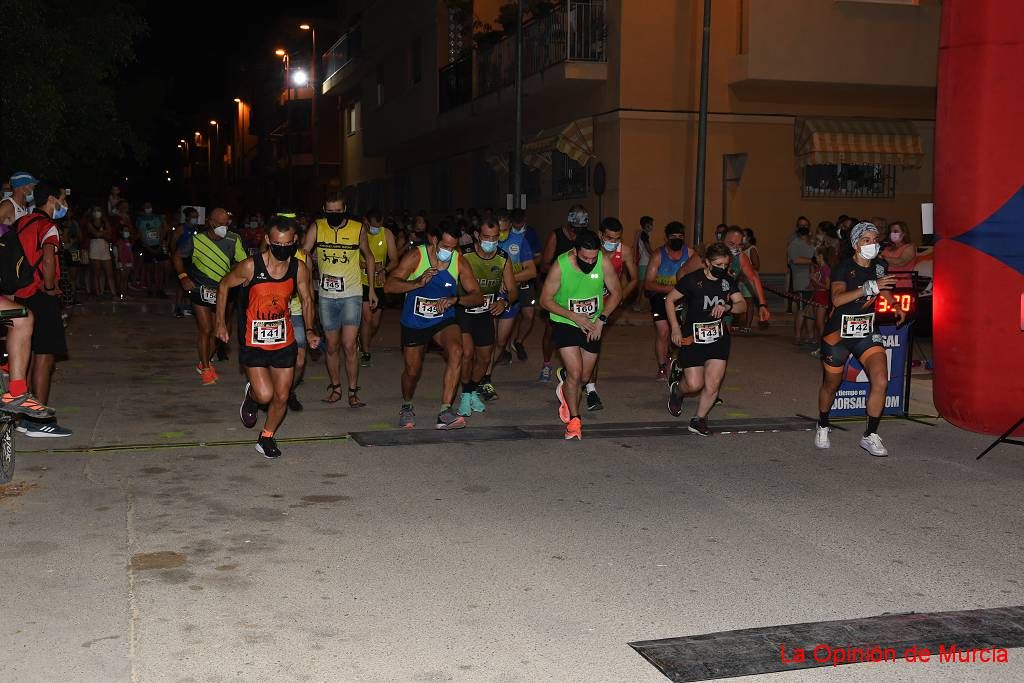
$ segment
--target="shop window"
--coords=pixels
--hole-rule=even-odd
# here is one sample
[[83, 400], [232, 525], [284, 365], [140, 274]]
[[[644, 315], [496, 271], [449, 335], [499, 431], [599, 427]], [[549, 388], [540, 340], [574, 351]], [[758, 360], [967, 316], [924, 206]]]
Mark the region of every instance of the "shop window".
[[875, 164], [821, 164], [804, 166], [802, 196], [808, 198], [893, 198], [895, 194], [895, 167], [891, 165]]

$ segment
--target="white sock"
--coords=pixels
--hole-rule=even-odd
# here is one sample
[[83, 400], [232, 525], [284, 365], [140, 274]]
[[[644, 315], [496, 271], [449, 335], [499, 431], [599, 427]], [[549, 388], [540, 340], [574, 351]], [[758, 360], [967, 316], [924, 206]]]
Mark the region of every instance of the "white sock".
[[596, 385], [594, 382], [590, 382], [585, 385], [585, 388], [588, 393], [597, 391], [596, 390]]

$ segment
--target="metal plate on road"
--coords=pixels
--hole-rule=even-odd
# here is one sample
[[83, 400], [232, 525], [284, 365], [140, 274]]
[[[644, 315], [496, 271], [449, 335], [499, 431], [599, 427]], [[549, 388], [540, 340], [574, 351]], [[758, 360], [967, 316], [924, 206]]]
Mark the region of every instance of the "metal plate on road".
[[970, 662], [991, 664], [997, 676], [1001, 659], [1006, 662], [1005, 649], [1024, 646], [1024, 605], [1000, 608], [930, 613], [896, 614], [854, 619], [763, 627], [676, 638], [628, 643], [673, 682], [698, 681], [856, 663], [885, 668], [883, 672], [892, 673], [887, 667], [937, 662], [950, 665]]

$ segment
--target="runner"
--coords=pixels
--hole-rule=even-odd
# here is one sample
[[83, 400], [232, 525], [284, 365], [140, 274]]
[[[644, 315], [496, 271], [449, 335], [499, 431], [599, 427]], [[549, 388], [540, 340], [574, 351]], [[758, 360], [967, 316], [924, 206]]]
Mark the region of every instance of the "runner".
[[[574, 249], [576, 239], [579, 233], [586, 231], [589, 224], [589, 214], [581, 204], [576, 204], [570, 208], [567, 218], [567, 224], [551, 233], [547, 239], [539, 266], [543, 277], [547, 280], [547, 273], [553, 266], [561, 255]], [[551, 361], [555, 348], [552, 339], [552, 328], [549, 311], [542, 308], [542, 316], [545, 326], [542, 342], [543, 365], [537, 382], [546, 383], [551, 381], [553, 374], [553, 367]]]
[[[483, 304], [483, 296], [467, 262], [456, 250], [460, 235], [448, 222], [443, 222], [428, 232], [428, 244], [413, 248], [404, 256], [385, 281], [385, 293], [404, 294], [405, 298], [401, 320], [401, 341], [403, 349], [404, 367], [401, 380], [403, 401], [399, 417], [399, 426], [408, 429], [415, 428], [414, 395], [420, 377], [427, 344], [432, 341], [442, 348], [446, 362], [440, 408], [435, 428], [443, 430], [459, 429], [466, 426], [465, 420], [451, 409], [460, 380], [462, 355], [462, 336], [455, 317], [455, 304], [473, 307]], [[465, 293], [459, 294], [459, 284]]]
[[463, 248], [462, 255], [474, 274], [483, 295], [483, 302], [478, 306], [472, 307], [458, 306], [456, 316], [462, 331], [462, 395], [458, 412], [459, 416], [468, 417], [474, 412], [485, 413], [485, 406], [481, 396], [480, 389], [492, 358], [495, 339], [495, 318], [506, 313], [518, 297], [518, 287], [513, 275], [512, 263], [507, 254], [499, 248], [499, 226], [493, 219], [484, 219], [478, 230], [474, 232], [474, 244]]
[[[365, 271], [367, 282], [375, 282], [376, 263], [362, 223], [347, 217], [345, 201], [339, 196], [329, 196], [324, 206], [324, 218], [318, 219], [305, 233], [303, 249], [315, 258], [319, 276], [318, 299], [318, 312], [326, 344], [325, 361], [329, 377], [328, 394], [323, 401], [330, 404], [338, 402], [345, 395], [341, 390], [341, 353], [344, 352], [349, 408], [362, 407], [366, 405], [358, 396], [359, 359], [357, 347], [363, 303], [361, 282]], [[372, 310], [378, 306], [376, 290], [368, 290], [368, 304]]]
[[[307, 354], [308, 341], [305, 329], [316, 329], [315, 318], [309, 318], [307, 323], [303, 313], [301, 298], [296, 290], [289, 302], [289, 309], [293, 331], [297, 348], [292, 384], [288, 399], [288, 409], [297, 412], [302, 411], [304, 407], [297, 397], [296, 390], [303, 380]], [[310, 275], [308, 255], [300, 248], [296, 250], [295, 259], [305, 264]], [[315, 303], [311, 310], [315, 313]]]
[[644, 215], [640, 220], [640, 230], [637, 234], [634, 246], [638, 269], [638, 284], [637, 295], [632, 308], [635, 313], [641, 310], [642, 302], [646, 295], [644, 284], [646, 279], [646, 272], [652, 256], [652, 251], [650, 241], [650, 234], [653, 230], [654, 224], [653, 217]]
[[[169, 241], [172, 255], [195, 234], [198, 223], [198, 211], [193, 207], [184, 207], [182, 211], [183, 222], [172, 230]], [[193, 315], [187, 292], [179, 286], [175, 291], [175, 318], [182, 318], [186, 315]]]
[[[867, 426], [859, 443], [860, 447], [875, 457], [886, 457], [888, 452], [877, 432], [884, 406], [888, 382], [887, 358], [874, 311], [875, 300], [879, 295], [892, 303], [890, 290], [895, 286], [898, 277], [887, 274], [887, 264], [878, 257], [880, 249], [880, 230], [871, 223], [861, 222], [854, 226], [850, 235], [850, 243], [854, 250], [853, 256], [840, 262], [832, 273], [831, 293], [832, 309], [821, 343], [821, 358], [823, 366], [823, 380], [819, 392], [819, 419], [815, 436], [815, 446], [820, 449], [830, 448], [830, 433], [829, 413], [843, 378], [843, 371], [850, 356], [856, 357], [868, 376], [870, 387], [867, 403]], [[903, 323], [906, 314], [894, 304], [898, 325]]]
[[[521, 282], [519, 294], [520, 309], [515, 334], [515, 340], [512, 346], [519, 361], [524, 362], [528, 360], [528, 355], [525, 348], [525, 342], [535, 324], [537, 298], [537, 283], [536, 278], [528, 281]], [[525, 211], [520, 208], [512, 211], [511, 217], [512, 233], [522, 237], [529, 247], [534, 261], [538, 260], [541, 250], [540, 240], [535, 229], [527, 225]]]
[[196, 369], [204, 386], [216, 383], [218, 375], [211, 362], [216, 349], [215, 324], [215, 312], [218, 302], [218, 290], [220, 282], [230, 272], [233, 265], [246, 259], [245, 251], [237, 234], [228, 232], [228, 215], [225, 209], [219, 207], [210, 212], [205, 230], [184, 236], [180, 240], [172, 261], [181, 285], [190, 295], [193, 313], [197, 324], [197, 350], [198, 362]]
[[[575, 248], [559, 256], [548, 272], [541, 296], [541, 306], [551, 314], [552, 342], [559, 350], [563, 367], [558, 370], [559, 382], [555, 392], [559, 402], [559, 417], [566, 425], [564, 439], [582, 439], [582, 423], [579, 413], [582, 378], [591, 376], [601, 351], [601, 336], [609, 316], [621, 302], [621, 289], [610, 260], [602, 252], [599, 238], [594, 233], [584, 230], [576, 237]], [[606, 286], [609, 294], [604, 296]]]
[[[290, 299], [297, 293], [305, 319], [312, 320], [313, 308], [309, 271], [304, 263], [294, 257], [298, 248], [296, 222], [289, 218], [275, 216], [267, 223], [265, 241], [267, 248], [237, 265], [219, 283], [216, 312], [217, 337], [225, 343], [229, 340], [226, 318], [229, 289], [238, 286], [239, 358], [248, 378], [240, 408], [240, 417], [245, 428], [256, 426], [260, 404], [268, 405], [266, 420], [256, 445], [256, 450], [270, 460], [282, 455], [274, 437], [285, 416], [294, 376], [297, 348], [289, 308]], [[316, 348], [320, 343], [315, 331], [308, 328], [305, 332], [310, 348]]]
[[511, 230], [511, 221], [508, 213], [503, 211], [498, 214], [499, 239], [498, 248], [505, 252], [511, 264], [518, 290], [518, 299], [498, 318], [496, 338], [487, 372], [481, 380], [479, 391], [485, 402], [495, 400], [498, 396], [492, 383], [491, 374], [496, 363], [511, 363], [511, 352], [507, 349], [521, 305], [521, 299], [525, 296], [536, 297], [536, 288], [529, 285], [537, 279], [537, 272], [534, 254], [524, 233], [517, 233]]
[[732, 256], [728, 246], [722, 243], [714, 243], [708, 247], [703, 258], [704, 269], [685, 274], [668, 294], [665, 303], [666, 309], [673, 310], [680, 301], [685, 302], [685, 320], [681, 326], [675, 315], [668, 318], [672, 341], [679, 349], [676, 366], [682, 369], [682, 387], [679, 381], [672, 381], [669, 387], [668, 412], [677, 418], [681, 413], [685, 394], [699, 394], [695, 413], [689, 424], [689, 431], [704, 436], [712, 434], [706, 423], [707, 416], [714, 405], [727, 367], [730, 348], [730, 334], [723, 318], [727, 313], [743, 314], [747, 306], [735, 278], [728, 272]]
[[393, 268], [398, 259], [394, 233], [384, 226], [383, 218], [379, 209], [373, 209], [366, 214], [367, 228], [367, 241], [375, 262], [374, 274], [375, 278], [374, 286], [377, 302], [376, 307], [371, 307], [369, 299], [369, 282], [365, 269], [362, 274], [363, 300], [360, 334], [361, 346], [360, 363], [361, 367], [369, 367], [372, 361], [371, 343], [380, 326], [382, 318], [384, 298], [383, 286], [386, 279], [389, 263]]
[[675, 287], [680, 269], [691, 258], [689, 250], [685, 242], [685, 226], [676, 220], [667, 224], [664, 229], [666, 244], [655, 251], [648, 266], [644, 286], [649, 298], [652, 319], [656, 329], [655, 347], [657, 370], [656, 379], [661, 380], [666, 378], [670, 362], [669, 350], [670, 328], [667, 318], [665, 299], [667, 294]]
[[[616, 276], [620, 284], [621, 294], [621, 301], [626, 301], [637, 288], [638, 280], [637, 268], [631, 248], [622, 242], [623, 226], [617, 218], [607, 217], [601, 221], [601, 235], [603, 256], [611, 262]], [[596, 383], [599, 370], [599, 362], [596, 362], [590, 378], [586, 381], [585, 390], [588, 411], [602, 410], [604, 406], [597, 392]], [[606, 286], [604, 292], [606, 300], [609, 294]]]

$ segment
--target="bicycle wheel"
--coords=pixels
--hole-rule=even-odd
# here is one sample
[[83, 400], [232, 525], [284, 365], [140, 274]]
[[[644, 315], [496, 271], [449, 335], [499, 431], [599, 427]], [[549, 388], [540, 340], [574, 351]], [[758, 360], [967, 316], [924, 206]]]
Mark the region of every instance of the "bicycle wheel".
[[15, 448], [14, 435], [15, 431], [14, 422], [10, 419], [5, 417], [0, 422], [0, 484], [8, 483], [13, 478], [15, 462]]

